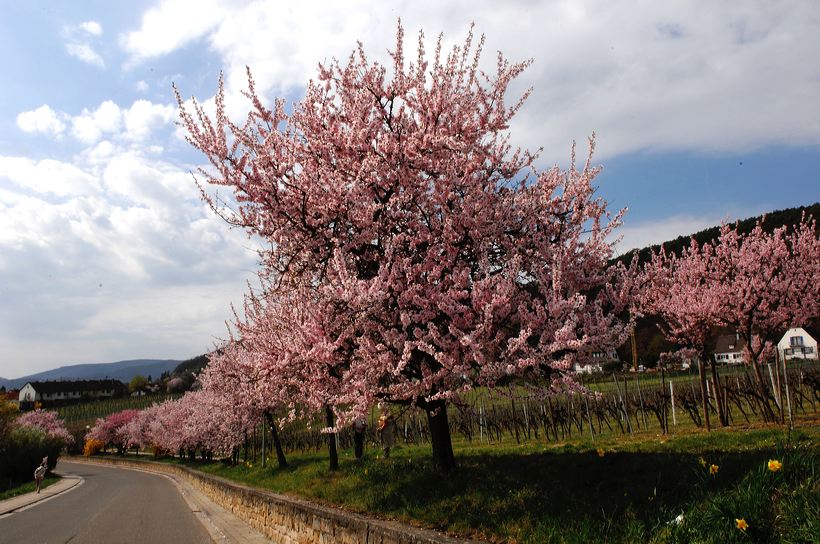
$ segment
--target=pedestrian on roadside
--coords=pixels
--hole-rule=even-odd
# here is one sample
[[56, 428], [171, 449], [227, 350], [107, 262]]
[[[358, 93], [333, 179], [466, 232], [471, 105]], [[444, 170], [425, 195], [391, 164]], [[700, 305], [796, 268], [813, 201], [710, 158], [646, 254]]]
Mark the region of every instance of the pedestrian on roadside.
[[395, 425], [394, 419], [388, 409], [386, 404], [380, 402], [378, 406], [381, 412], [378, 422], [378, 429], [383, 451], [383, 455], [385, 459], [389, 458], [390, 450], [395, 441], [394, 433]]
[[42, 482], [46, 473], [48, 468], [47, 461], [47, 457], [44, 457], [42, 463], [35, 469], [34, 473], [34, 477], [36, 485], [36, 493], [39, 494], [42, 486]]
[[366, 419], [362, 416], [355, 419], [353, 424], [354, 436], [354, 450], [356, 459], [361, 459], [363, 456], [363, 451], [365, 436], [365, 432], [367, 425]]

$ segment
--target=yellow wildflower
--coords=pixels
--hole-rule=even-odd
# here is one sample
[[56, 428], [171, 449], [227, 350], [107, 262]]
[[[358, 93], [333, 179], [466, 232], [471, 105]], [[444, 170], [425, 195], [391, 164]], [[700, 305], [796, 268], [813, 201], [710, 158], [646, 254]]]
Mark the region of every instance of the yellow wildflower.
[[782, 468], [782, 464], [779, 460], [770, 459], [767, 464], [768, 470], [774, 472], [780, 471]]
[[596, 451], [599, 457], [604, 457], [605, 453], [604, 449], [598, 447]]
[[711, 464], [709, 468], [709, 471], [710, 475], [716, 475], [718, 472], [719, 468], [717, 465], [713, 464]]
[[699, 457], [698, 462], [699, 460], [700, 465], [705, 468], [707, 467], [707, 462], [703, 457]]
[[744, 518], [738, 518], [740, 519], [735, 519], [736, 528], [741, 531], [745, 532], [749, 526], [747, 522], [746, 522]]

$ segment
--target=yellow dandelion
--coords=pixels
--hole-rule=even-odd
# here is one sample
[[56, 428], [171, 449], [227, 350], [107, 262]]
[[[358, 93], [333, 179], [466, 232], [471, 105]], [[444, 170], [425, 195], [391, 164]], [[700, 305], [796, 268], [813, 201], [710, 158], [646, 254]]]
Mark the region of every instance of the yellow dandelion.
[[705, 468], [707, 467], [707, 462], [703, 457], [699, 457], [698, 461], [701, 466]]
[[605, 450], [601, 448], [597, 448], [596, 452], [599, 457], [604, 457], [605, 455]]
[[770, 459], [767, 464], [767, 467], [769, 471], [773, 472], [777, 472], [781, 470], [782, 468], [782, 464], [779, 460]]
[[713, 476], [717, 474], [719, 470], [719, 468], [717, 465], [713, 464], [711, 464], [709, 468], [709, 471], [710, 475], [714, 475]]
[[745, 519], [743, 518], [738, 518], [740, 519], [735, 519], [736, 528], [741, 531], [745, 532], [749, 526]]

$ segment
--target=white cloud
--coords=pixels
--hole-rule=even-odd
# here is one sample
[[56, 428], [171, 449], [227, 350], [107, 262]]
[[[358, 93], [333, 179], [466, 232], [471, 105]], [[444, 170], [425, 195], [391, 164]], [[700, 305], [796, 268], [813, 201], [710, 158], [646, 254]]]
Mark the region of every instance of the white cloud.
[[76, 25], [70, 25], [63, 28], [62, 36], [66, 41], [65, 46], [68, 53], [72, 56], [85, 63], [103, 68], [105, 64], [103, 57], [95, 51], [91, 44], [91, 40], [102, 35], [103, 31], [102, 26], [97, 21], [89, 20]]
[[105, 65], [103, 58], [97, 53], [93, 49], [89, 44], [83, 43], [67, 43], [66, 48], [67, 52], [72, 56], [88, 64], [104, 67]]
[[[72, 116], [62, 112], [55, 112], [46, 104], [35, 110], [20, 113], [17, 118], [18, 127], [27, 132], [42, 132], [57, 138], [65, 131], [65, 124], [62, 119], [71, 124], [71, 135], [82, 143], [91, 146], [106, 137], [125, 140], [137, 143], [144, 142], [158, 131], [165, 130], [168, 134], [177, 130], [173, 123], [176, 113], [176, 108], [170, 104], [159, 104], [143, 99], [134, 101], [129, 108], [122, 108], [112, 100], [106, 100], [93, 110], [86, 108], [78, 115]], [[153, 144], [145, 150], [162, 150], [162, 146]]]
[[307, 80], [316, 75], [316, 63], [335, 57], [345, 59], [360, 39], [371, 59], [387, 59], [386, 50], [393, 47], [395, 22], [400, 15], [407, 30], [405, 52], [413, 58], [418, 28], [424, 28], [429, 40], [443, 30], [446, 46], [461, 41], [471, 21], [487, 36], [483, 66], [494, 70], [495, 50], [502, 50], [511, 60], [535, 59], [535, 64], [511, 87], [511, 98], [532, 85], [535, 91], [510, 128], [515, 142], [533, 149], [544, 145], [545, 162], [565, 161], [571, 140], [583, 141], [595, 130], [599, 136], [597, 159], [640, 150], [692, 150], [700, 152], [743, 152], [770, 145], [820, 145], [820, 71], [813, 59], [820, 48], [820, 29], [813, 5], [799, 0], [786, 0], [770, 3], [642, 2], [637, 5], [606, 0], [539, 2], [524, 0], [500, 3], [487, 0], [443, 2], [429, 0], [402, 4], [365, 2], [325, 3], [307, 2], [283, 4], [270, 0], [243, 2], [208, 2], [200, 14], [191, 11], [180, 1], [166, 1], [144, 15], [139, 29], [122, 38], [124, 47], [136, 62], [172, 52], [201, 37], [221, 57], [226, 71], [229, 112], [239, 108], [230, 103], [246, 85], [244, 67], [250, 65], [263, 95], [299, 92]]
[[67, 362], [100, 362], [141, 356], [189, 357], [210, 349], [213, 336], [223, 334], [225, 320], [230, 318], [230, 300], [240, 304], [246, 280], [253, 278], [257, 258], [241, 231], [230, 230], [205, 207], [185, 167], [176, 166], [110, 140], [102, 140], [69, 162], [0, 156], [0, 291], [4, 302], [0, 307], [0, 342], [6, 353], [25, 353], [17, 367], [15, 361], [3, 362], [3, 374], [8, 377]]
[[95, 178], [75, 165], [51, 159], [36, 161], [22, 157], [8, 157], [0, 156], [0, 178], [7, 179], [19, 187], [41, 194], [49, 194], [59, 196], [93, 194], [98, 190], [99, 184]]
[[193, 5], [185, 0], [171, 0], [162, 2], [158, 6], [150, 9], [143, 15], [140, 29], [121, 36], [120, 44], [131, 57], [131, 63], [166, 54], [179, 48], [204, 35], [218, 24], [225, 14], [225, 10], [217, 0], [202, 0]]
[[25, 132], [32, 133], [43, 133], [55, 137], [61, 136], [65, 129], [65, 125], [60, 118], [65, 116], [61, 116], [47, 105], [45, 104], [36, 109], [20, 113], [17, 117], [16, 121], [19, 128]]
[[147, 100], [140, 99], [134, 102], [130, 108], [124, 111], [125, 125], [125, 137], [135, 140], [145, 140], [151, 133], [154, 129], [164, 126], [172, 127], [172, 120], [174, 119], [176, 111], [172, 105], [155, 104]]
[[135, 89], [140, 93], [144, 93], [148, 92], [150, 88], [148, 84], [143, 80], [138, 80], [134, 85]]
[[122, 125], [122, 112], [118, 105], [112, 101], [108, 100], [101, 103], [93, 112], [86, 109], [79, 115], [72, 118], [72, 132], [73, 136], [82, 142], [87, 144], [91, 144], [97, 141], [105, 134], [113, 134], [119, 132]]
[[91, 35], [95, 36], [99, 36], [103, 33], [102, 26], [98, 22], [91, 20], [79, 24], [78, 27], [81, 30]]

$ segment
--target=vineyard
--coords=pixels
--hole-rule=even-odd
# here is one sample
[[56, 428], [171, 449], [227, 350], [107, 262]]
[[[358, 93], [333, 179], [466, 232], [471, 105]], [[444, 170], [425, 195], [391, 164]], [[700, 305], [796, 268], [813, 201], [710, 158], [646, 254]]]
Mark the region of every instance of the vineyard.
[[63, 419], [70, 430], [83, 427], [87, 424], [93, 425], [97, 418], [104, 417], [116, 412], [128, 409], [140, 410], [149, 407], [153, 404], [162, 402], [166, 400], [180, 398], [182, 394], [157, 394], [138, 397], [130, 397], [111, 399], [61, 406], [55, 409], [59, 415]]
[[[476, 390], [450, 408], [449, 423], [454, 439], [462, 445], [522, 444], [533, 441], [562, 442], [584, 435], [594, 442], [597, 438], [645, 432], [668, 434], [702, 427], [701, 397], [696, 374], [680, 374], [667, 379], [662, 373], [651, 377], [632, 375], [611, 376], [609, 382], [587, 383], [590, 393], [546, 395], [519, 387]], [[764, 403], [769, 403], [782, 422], [817, 413], [820, 402], [820, 363], [802, 362], [788, 369], [787, 376], [768, 368], [771, 385], [768, 399], [762, 399], [753, 376], [747, 368], [731, 368], [720, 374], [723, 411], [730, 426], [764, 422]], [[427, 444], [430, 439], [426, 417], [421, 410], [405, 409], [395, 414], [396, 433], [399, 444]], [[285, 450], [304, 452], [317, 451], [326, 446], [328, 436], [320, 432], [321, 423], [317, 420], [311, 428], [286, 426], [281, 434]], [[253, 459], [267, 449], [268, 439], [263, 425], [248, 438], [247, 454]], [[713, 383], [707, 381], [708, 403], [713, 420], [718, 422], [718, 404]], [[347, 428], [337, 434], [339, 449], [353, 448], [353, 431]], [[377, 446], [376, 414], [372, 411], [367, 429], [367, 441]]]

